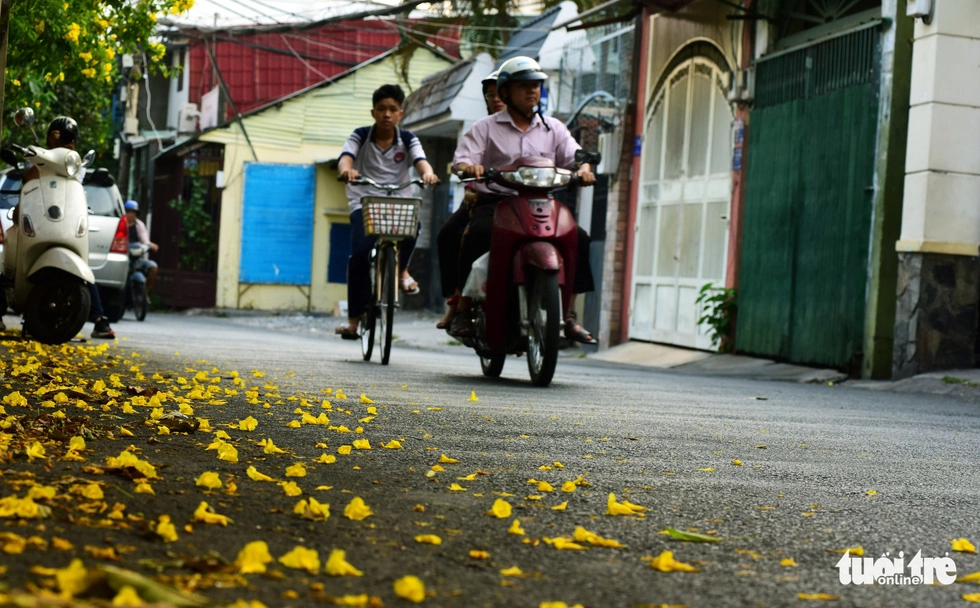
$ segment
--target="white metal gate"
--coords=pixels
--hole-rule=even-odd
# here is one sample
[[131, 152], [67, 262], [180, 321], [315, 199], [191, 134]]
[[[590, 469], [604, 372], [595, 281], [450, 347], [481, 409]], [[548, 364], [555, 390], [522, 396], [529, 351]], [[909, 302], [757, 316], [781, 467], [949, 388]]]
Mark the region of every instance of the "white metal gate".
[[701, 285], [712, 282], [722, 286], [725, 277], [731, 181], [731, 127], [733, 116], [725, 94], [721, 71], [714, 63], [702, 57], [694, 57], [675, 68], [655, 95], [647, 116], [642, 154], [641, 184], [635, 234], [629, 335], [631, 339], [647, 340], [708, 349], [715, 346], [697, 322], [700, 311], [695, 303]]

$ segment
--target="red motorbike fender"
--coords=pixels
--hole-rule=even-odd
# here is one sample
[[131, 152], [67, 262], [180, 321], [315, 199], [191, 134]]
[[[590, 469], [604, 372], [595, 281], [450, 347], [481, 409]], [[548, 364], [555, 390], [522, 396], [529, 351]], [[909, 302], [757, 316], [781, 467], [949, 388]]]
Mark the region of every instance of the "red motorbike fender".
[[565, 285], [564, 274], [565, 266], [561, 254], [555, 245], [549, 242], [541, 241], [535, 241], [523, 245], [514, 257], [513, 279], [515, 284], [521, 285], [526, 283], [525, 269], [529, 266], [545, 270], [558, 270], [558, 280], [560, 285]]

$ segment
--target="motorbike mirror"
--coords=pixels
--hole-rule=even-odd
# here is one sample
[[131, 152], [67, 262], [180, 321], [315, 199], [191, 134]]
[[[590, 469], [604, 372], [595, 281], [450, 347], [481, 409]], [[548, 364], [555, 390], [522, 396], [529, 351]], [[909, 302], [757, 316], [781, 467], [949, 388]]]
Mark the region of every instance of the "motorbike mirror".
[[15, 125], [22, 128], [29, 127], [35, 122], [35, 115], [33, 109], [29, 107], [24, 107], [17, 110], [14, 116]]
[[575, 152], [575, 161], [579, 163], [588, 163], [594, 167], [601, 162], [601, 155], [599, 152], [591, 151], [587, 151], [583, 149], [580, 149]]
[[82, 166], [87, 167], [91, 166], [95, 160], [96, 156], [96, 152], [93, 150], [89, 150], [83, 159]]
[[17, 166], [18, 160], [16, 153], [10, 148], [5, 147], [0, 150], [0, 160], [2, 160], [6, 163], [11, 166]]

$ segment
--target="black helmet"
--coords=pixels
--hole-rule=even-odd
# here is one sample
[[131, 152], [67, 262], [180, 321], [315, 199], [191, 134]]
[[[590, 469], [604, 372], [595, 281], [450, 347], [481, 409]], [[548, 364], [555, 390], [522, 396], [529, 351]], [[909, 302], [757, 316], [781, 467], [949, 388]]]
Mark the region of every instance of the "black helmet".
[[59, 116], [50, 123], [47, 130], [48, 136], [53, 131], [59, 131], [60, 135], [60, 141], [65, 144], [76, 141], [78, 137], [78, 127], [77, 123], [73, 118], [66, 116]]

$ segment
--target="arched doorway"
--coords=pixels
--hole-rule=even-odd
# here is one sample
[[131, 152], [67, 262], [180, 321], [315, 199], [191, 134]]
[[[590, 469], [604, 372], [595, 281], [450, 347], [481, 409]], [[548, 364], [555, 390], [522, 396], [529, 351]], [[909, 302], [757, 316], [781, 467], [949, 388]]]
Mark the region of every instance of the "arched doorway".
[[[733, 115], [726, 97], [722, 70], [717, 62], [703, 54], [688, 52], [675, 59], [661, 80], [648, 107], [642, 153], [642, 166], [635, 236], [629, 338], [700, 348], [713, 348], [713, 343], [697, 322], [700, 312], [695, 302], [701, 287], [707, 283], [724, 284], [726, 263], [731, 182], [731, 129]], [[716, 49], [705, 43], [698, 43], [698, 47], [708, 47], [720, 56]]]

